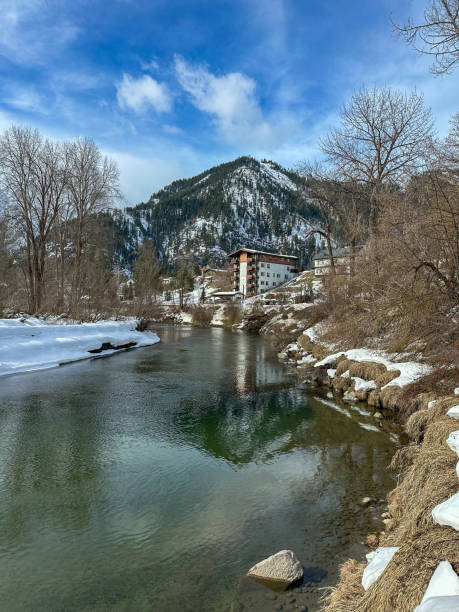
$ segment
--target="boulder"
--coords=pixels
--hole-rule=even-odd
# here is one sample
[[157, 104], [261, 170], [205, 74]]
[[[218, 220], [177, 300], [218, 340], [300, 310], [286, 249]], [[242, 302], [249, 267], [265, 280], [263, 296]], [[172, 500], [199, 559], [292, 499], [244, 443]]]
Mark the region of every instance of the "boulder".
[[384, 418], [382, 414], [382, 413], [379, 412], [375, 412], [373, 416], [374, 416], [374, 418], [378, 419], [382, 419]]
[[249, 571], [248, 575], [256, 579], [260, 579], [264, 581], [280, 583], [287, 585], [291, 584], [299, 580], [303, 577], [303, 569], [300, 562], [291, 550], [283, 550], [254, 565]]

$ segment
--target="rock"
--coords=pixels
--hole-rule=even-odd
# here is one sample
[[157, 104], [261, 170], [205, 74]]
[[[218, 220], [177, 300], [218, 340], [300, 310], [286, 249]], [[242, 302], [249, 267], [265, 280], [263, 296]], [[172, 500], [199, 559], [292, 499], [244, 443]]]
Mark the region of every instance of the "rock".
[[379, 412], [375, 412], [373, 416], [374, 416], [374, 418], [378, 419], [382, 419], [384, 418], [382, 414], [382, 413]]
[[368, 535], [365, 541], [366, 546], [371, 547], [369, 548], [374, 548], [378, 546], [379, 540], [378, 536], [375, 534], [371, 534], [369, 535]]
[[382, 518], [385, 519], [389, 519], [390, 517], [390, 513], [388, 512], [383, 512], [381, 515]]
[[357, 401], [358, 398], [353, 390], [348, 390], [344, 392], [343, 399], [346, 401]]
[[258, 578], [263, 580], [283, 583], [288, 585], [299, 580], [303, 577], [303, 569], [300, 562], [292, 551], [288, 550], [283, 550], [254, 565], [249, 571], [248, 575], [254, 578]]
[[373, 501], [372, 498], [368, 497], [361, 498], [360, 505], [366, 507], [370, 505]]

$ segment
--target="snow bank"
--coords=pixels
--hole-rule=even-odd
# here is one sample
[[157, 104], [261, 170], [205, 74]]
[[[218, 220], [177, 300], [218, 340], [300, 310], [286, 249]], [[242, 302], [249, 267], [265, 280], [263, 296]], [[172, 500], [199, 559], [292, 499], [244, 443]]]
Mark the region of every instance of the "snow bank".
[[432, 511], [432, 515], [434, 522], [438, 523], [438, 524], [451, 527], [457, 531], [459, 531], [459, 493], [457, 493], [444, 502], [436, 506]]
[[415, 612], [439, 612], [459, 609], [459, 578], [448, 561], [443, 561], [439, 563], [432, 576], [420, 605], [415, 610]]
[[376, 581], [383, 572], [399, 548], [400, 547], [379, 547], [374, 551], [366, 555], [368, 563], [363, 573], [362, 580], [362, 587], [366, 590]]
[[[104, 342], [117, 348], [134, 342], [136, 347], [152, 345], [160, 341], [156, 333], [136, 331], [136, 320], [120, 322], [109, 321], [105, 322], [64, 325], [47, 324], [37, 319], [29, 319], [0, 319], [0, 376], [10, 374], [45, 369], [71, 362], [94, 357], [89, 351], [99, 350]], [[104, 356], [114, 353], [117, 349], [108, 349], [99, 354]]]
[[392, 371], [396, 370], [400, 370], [400, 375], [382, 388], [392, 385], [397, 385], [401, 387], [411, 383], [423, 376], [431, 372], [431, 367], [425, 364], [421, 364], [416, 362], [395, 362], [390, 359], [390, 356], [382, 351], [376, 351], [362, 348], [360, 349], [352, 349], [335, 353], [316, 363], [315, 367], [325, 366], [335, 362], [339, 357], [343, 355], [351, 360], [361, 362], [371, 362], [384, 364], [387, 369]]
[[455, 405], [448, 410], [447, 415], [453, 418], [458, 419], [459, 419], [459, 405]]

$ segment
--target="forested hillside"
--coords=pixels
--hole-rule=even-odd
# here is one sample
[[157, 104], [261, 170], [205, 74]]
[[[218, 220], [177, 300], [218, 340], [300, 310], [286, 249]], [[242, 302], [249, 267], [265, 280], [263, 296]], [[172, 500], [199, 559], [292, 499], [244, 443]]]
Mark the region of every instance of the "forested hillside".
[[139, 244], [147, 240], [153, 242], [160, 262], [166, 267], [185, 257], [201, 264], [221, 265], [225, 261], [228, 252], [242, 246], [259, 249], [293, 253], [299, 257], [303, 265], [309, 262], [314, 249], [314, 238], [309, 234], [315, 213], [302, 195], [303, 178], [295, 172], [286, 170], [272, 161], [258, 161], [250, 157], [242, 157], [233, 161], [216, 166], [193, 178], [177, 180], [151, 196], [149, 202], [113, 214], [120, 233], [119, 250], [120, 264], [129, 269], [138, 251]]

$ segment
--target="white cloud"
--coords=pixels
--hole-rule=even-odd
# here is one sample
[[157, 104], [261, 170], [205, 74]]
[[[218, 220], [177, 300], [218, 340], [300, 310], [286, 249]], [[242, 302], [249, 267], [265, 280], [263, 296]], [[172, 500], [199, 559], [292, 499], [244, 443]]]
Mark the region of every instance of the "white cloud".
[[169, 112], [172, 108], [172, 97], [166, 85], [158, 82], [149, 75], [145, 75], [136, 79], [128, 74], [123, 74], [123, 79], [117, 86], [117, 96], [118, 102], [121, 108], [131, 108], [137, 113], [145, 112], [150, 106], [158, 112]]
[[215, 77], [205, 66], [194, 66], [185, 61], [181, 56], [175, 56], [175, 69], [178, 80], [183, 89], [188, 93], [194, 106], [198, 109], [211, 115], [215, 123], [222, 134], [229, 142], [247, 142], [258, 143], [268, 146], [278, 138], [277, 130], [265, 120], [256, 96], [256, 84], [254, 80], [244, 74], [237, 72]]

